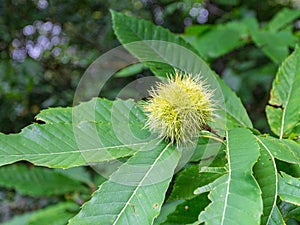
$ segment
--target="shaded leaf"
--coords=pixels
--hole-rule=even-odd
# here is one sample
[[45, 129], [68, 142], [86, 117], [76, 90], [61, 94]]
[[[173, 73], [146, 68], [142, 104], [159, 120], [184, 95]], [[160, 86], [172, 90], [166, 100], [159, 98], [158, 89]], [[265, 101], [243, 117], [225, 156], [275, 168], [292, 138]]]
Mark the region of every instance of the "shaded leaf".
[[[184, 38], [187, 34], [187, 40], [190, 40], [188, 36], [192, 33], [193, 40], [190, 42], [204, 58], [216, 58], [221, 56], [235, 49], [244, 45], [250, 41], [249, 37], [248, 39], [249, 33], [247, 23], [248, 18], [240, 21], [229, 22], [225, 24], [221, 24], [214, 26], [214, 28], [208, 31], [204, 32], [203, 31], [202, 25], [196, 25], [189, 27], [185, 34]], [[224, 41], [220, 42], [220, 40], [221, 39]], [[197, 33], [197, 27], [199, 31]]]
[[206, 185], [212, 182], [216, 179], [222, 175], [223, 174], [205, 173], [199, 173], [199, 165], [192, 165], [177, 174], [173, 188], [173, 189], [169, 198], [168, 201], [173, 200], [186, 199], [190, 199], [194, 197], [195, 197], [194, 190], [198, 187]]
[[190, 223], [192, 223], [198, 220], [198, 216], [201, 211], [209, 204], [209, 201], [207, 197], [207, 194], [202, 194], [190, 199], [185, 201], [178, 205], [173, 213], [169, 214], [166, 221], [161, 224], [166, 225], [184, 225]]
[[292, 218], [297, 220], [300, 221], [300, 207], [296, 205], [286, 202], [281, 202], [280, 205], [280, 210], [282, 213], [283, 217], [287, 220]]
[[284, 8], [275, 15], [270, 21], [267, 26], [267, 29], [273, 31], [277, 31], [281, 29], [289, 23], [293, 22], [293, 20], [297, 19], [300, 15], [300, 9], [292, 10], [293, 9]]
[[12, 220], [5, 223], [2, 225], [42, 225], [40, 224], [47, 225], [64, 225], [67, 223], [68, 219], [72, 217], [79, 209], [79, 207], [74, 203], [68, 202], [64, 202], [56, 205], [50, 206], [46, 208], [29, 213], [27, 213], [23, 215], [14, 217]]
[[64, 169], [55, 169], [55, 172], [60, 174], [70, 179], [78, 181], [84, 183], [88, 185], [92, 185], [90, 184], [93, 183], [93, 182], [90, 175], [85, 168], [86, 167], [74, 167], [76, 168]]
[[[294, 46], [296, 40], [291, 30], [285, 30], [278, 32], [274, 32], [267, 30], [252, 30], [251, 33], [253, 40], [257, 46], [263, 50], [263, 51], [274, 63], [279, 64], [288, 56], [289, 52], [289, 48], [290, 46]], [[272, 40], [272, 42], [269, 41]]]
[[135, 75], [142, 72], [144, 68], [145, 68], [143, 64], [139, 63], [135, 64], [133, 64], [117, 72], [114, 76], [119, 78], [120, 77], [127, 77]]
[[227, 182], [229, 178], [228, 174], [225, 174], [216, 179], [214, 181], [203, 186], [198, 187], [194, 192], [194, 194], [198, 195], [204, 193], [209, 192], [213, 190], [224, 183], [226, 183]]
[[28, 225], [42, 225], [40, 224], [47, 225], [65, 225], [66, 223], [79, 209], [78, 205], [75, 204], [70, 202], [66, 202], [68, 203], [60, 203], [56, 205], [52, 206], [50, 206], [42, 210], [35, 213], [30, 217]]
[[183, 202], [185, 201], [183, 200], [175, 200], [175, 201], [164, 203], [162, 207], [159, 215], [154, 221], [153, 225], [159, 225], [166, 221], [168, 215], [175, 211], [177, 206]]
[[295, 178], [289, 175], [282, 172], [281, 175], [283, 176], [278, 176], [279, 182], [278, 194], [283, 201], [287, 202], [300, 206], [300, 178]]
[[54, 170], [50, 170], [47, 168], [33, 167], [29, 168], [28, 166], [20, 164], [16, 164], [7, 166], [0, 167], [0, 186], [15, 189], [18, 193], [26, 195], [37, 196], [44, 196], [59, 195], [71, 192], [82, 191], [88, 192], [87, 188], [83, 186], [81, 182], [74, 180], [67, 176], [65, 176], [59, 172]]

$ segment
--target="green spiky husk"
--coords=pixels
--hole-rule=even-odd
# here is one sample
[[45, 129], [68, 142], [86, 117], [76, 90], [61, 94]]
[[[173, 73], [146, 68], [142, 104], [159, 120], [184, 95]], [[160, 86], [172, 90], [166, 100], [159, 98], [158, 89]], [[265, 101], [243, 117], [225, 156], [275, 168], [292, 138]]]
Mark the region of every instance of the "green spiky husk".
[[199, 76], [192, 77], [190, 74], [184, 74], [177, 72], [174, 75], [169, 77], [167, 83], [159, 83], [156, 88], [150, 91], [150, 100], [145, 104], [144, 108], [147, 113], [148, 117], [146, 125], [151, 131], [158, 133], [160, 137], [171, 140], [170, 142], [179, 144], [191, 142], [212, 118], [212, 100], [211, 102], [212, 92], [208, 90], [201, 80]]

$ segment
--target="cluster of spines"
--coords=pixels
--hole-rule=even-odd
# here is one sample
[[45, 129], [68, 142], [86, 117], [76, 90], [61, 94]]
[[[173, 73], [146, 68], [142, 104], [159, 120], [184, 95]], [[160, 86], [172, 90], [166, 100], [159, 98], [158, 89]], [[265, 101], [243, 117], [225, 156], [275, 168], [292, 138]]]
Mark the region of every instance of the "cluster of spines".
[[189, 74], [182, 73], [177, 71], [174, 75], [169, 76], [166, 83], [158, 83], [157, 86], [150, 91], [150, 97], [144, 108], [148, 116], [148, 119], [146, 125], [151, 131], [158, 133], [161, 138], [168, 139], [171, 143], [184, 144], [191, 142], [198, 136], [200, 132], [212, 118], [213, 113], [212, 98], [212, 91], [209, 90], [201, 79], [199, 75], [193, 76]]

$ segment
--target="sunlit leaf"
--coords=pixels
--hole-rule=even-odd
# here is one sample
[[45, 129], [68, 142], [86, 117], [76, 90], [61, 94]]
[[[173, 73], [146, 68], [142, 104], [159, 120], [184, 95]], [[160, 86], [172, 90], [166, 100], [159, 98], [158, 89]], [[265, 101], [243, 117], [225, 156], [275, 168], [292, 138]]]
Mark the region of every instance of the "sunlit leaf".
[[260, 157], [254, 168], [254, 174], [257, 181], [260, 187], [262, 192], [263, 208], [263, 214], [261, 220], [261, 225], [266, 225], [270, 222], [274, 208], [276, 207], [277, 192], [278, 186], [277, 171], [275, 159], [271, 153], [271, 150], [265, 145], [261, 142], [259, 142], [260, 146]]
[[236, 224], [239, 225], [260, 224], [260, 218], [262, 214], [263, 208], [261, 195], [261, 191], [257, 183], [252, 174], [252, 168], [258, 159], [259, 155], [259, 147], [250, 131], [241, 128], [239, 129], [234, 129], [228, 132], [227, 139], [228, 175], [223, 175], [219, 180], [222, 178], [223, 182], [218, 183], [209, 195], [209, 198], [212, 202], [204, 211], [200, 213], [199, 218], [200, 222], [205, 222], [206, 225], [223, 225], [228, 224], [232, 225]]
[[283, 62], [279, 69], [275, 79], [273, 82], [269, 104], [266, 109], [267, 116], [269, 124], [273, 132], [281, 138], [288, 136], [291, 132], [294, 127], [299, 123], [300, 119], [300, 108], [299, 106], [300, 94], [299, 90], [300, 86], [300, 49], [298, 46], [293, 53]]
[[94, 193], [92, 198], [89, 202], [85, 203], [79, 214], [70, 220], [69, 225], [78, 225], [82, 224], [87, 225], [97, 224], [100, 220], [102, 225], [141, 225], [152, 224], [154, 219], [158, 216], [164, 199], [166, 191], [173, 175], [174, 170], [180, 158], [180, 153], [175, 149], [169, 145], [163, 144], [158, 144], [151, 142], [143, 151], [139, 151], [124, 164], [112, 175], [108, 181], [103, 183], [98, 190]]

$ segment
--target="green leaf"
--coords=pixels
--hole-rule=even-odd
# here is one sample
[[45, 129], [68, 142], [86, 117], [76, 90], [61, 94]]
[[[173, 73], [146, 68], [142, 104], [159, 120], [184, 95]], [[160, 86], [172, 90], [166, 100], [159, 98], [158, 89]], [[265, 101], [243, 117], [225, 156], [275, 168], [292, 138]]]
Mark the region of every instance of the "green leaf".
[[127, 77], [135, 75], [142, 72], [144, 68], [145, 68], [143, 64], [139, 63], [135, 63], [137, 64], [133, 64], [117, 72], [114, 76], [119, 78], [120, 77]]
[[239, 4], [240, 0], [214, 0], [214, 2], [218, 3], [216, 4], [226, 5], [230, 5], [234, 6], [238, 4]]
[[300, 162], [300, 145], [296, 142], [291, 140], [285, 139], [279, 139], [268, 136], [269, 137], [258, 137], [258, 138], [269, 151], [271, 153], [274, 158], [287, 162], [295, 164], [299, 164]]
[[[163, 55], [158, 52], [153, 51], [153, 48], [160, 48], [156, 45], [161, 41], [176, 43], [191, 50], [195, 51], [187, 42], [178, 36], [165, 29], [160, 26], [156, 26], [149, 22], [141, 19], [138, 19], [124, 15], [115, 11], [111, 11], [112, 18], [113, 24], [113, 28], [119, 40], [122, 44], [126, 44], [128, 45], [123, 46], [128, 49], [132, 53], [136, 56], [148, 67], [156, 74], [161, 74], [161, 72], [166, 72], [170, 73], [175, 71], [170, 65], [165, 64], [166, 62]], [[141, 49], [130, 48], [130, 44], [127, 43], [136, 42]], [[141, 53], [143, 54], [147, 52], [147, 57], [143, 60], [141, 60]], [[154, 63], [152, 61], [157, 59], [161, 61]], [[152, 42], [146, 40], [156, 40], [159, 42]]]
[[201, 167], [200, 172], [213, 173], [221, 174], [225, 174], [227, 172], [226, 168], [222, 167]]
[[195, 75], [200, 73], [203, 78], [206, 82], [209, 89], [214, 90], [214, 95], [213, 97], [218, 104], [216, 104], [216, 114], [219, 114], [215, 121], [214, 126], [223, 129], [229, 129], [235, 127], [253, 127], [247, 113], [240, 100], [230, 88], [215, 73], [211, 71], [207, 64], [199, 57], [191, 45], [186, 42], [180, 37], [161, 27], [155, 25], [147, 21], [126, 16], [122, 14], [111, 10], [114, 30], [118, 38], [123, 45], [127, 49], [143, 63], [153, 71], [155, 75], [162, 78], [166, 78], [167, 75], [174, 72], [174, 68], [176, 68]]
[[268, 225], [286, 225], [286, 223], [285, 223], [280, 211], [279, 210], [277, 206], [275, 206], [272, 211], [271, 217], [270, 218], [268, 222]]
[[169, 225], [173, 224], [180, 225], [184, 225], [188, 223], [192, 223], [198, 220], [198, 216], [201, 211], [209, 204], [209, 201], [207, 197], [207, 194], [201, 194], [189, 200], [187, 200], [177, 206], [175, 211], [172, 213], [168, 215], [167, 220], [163, 223], [161, 224], [165, 225]]
[[47, 225], [65, 225], [66, 223], [79, 209], [78, 205], [68, 202], [66, 203], [60, 203], [57, 205], [51, 206], [44, 209], [34, 214], [30, 217], [28, 225], [42, 225], [40, 224]]
[[279, 160], [276, 161], [277, 170], [280, 171], [284, 172], [294, 177], [298, 177], [299, 179], [300, 175], [300, 163], [296, 164], [294, 164], [286, 162]]
[[280, 197], [283, 201], [287, 202], [300, 206], [300, 178], [295, 178], [289, 175], [282, 172], [281, 173], [282, 177], [278, 175], [279, 180], [279, 184], [278, 193]]
[[34, 212], [28, 212], [30, 213], [26, 213], [21, 215], [15, 216], [10, 220], [4, 223], [1, 223], [1, 225], [28, 225], [28, 222], [33, 213]]
[[227, 174], [225, 174], [216, 179], [214, 181], [203, 186], [198, 187], [194, 192], [195, 195], [196, 193], [196, 195], [212, 191], [213, 190], [220, 185], [222, 185], [222, 184], [227, 182], [229, 177], [229, 175]]
[[149, 131], [143, 129], [145, 120], [145, 116], [141, 108], [131, 100], [126, 101], [118, 100], [113, 103], [107, 100], [95, 99], [88, 103], [73, 108], [73, 114], [76, 113], [75, 121], [70, 124], [71, 115], [71, 111], [67, 109], [68, 113], [63, 109], [60, 108], [52, 110], [50, 114], [45, 112], [37, 118], [49, 122], [49, 124], [36, 124], [28, 126], [18, 134], [5, 135], [0, 133], [0, 165], [10, 164], [17, 161], [24, 160], [28, 161], [36, 165], [51, 167], [67, 168], [129, 156], [145, 145], [148, 141]]
[[29, 168], [28, 166], [20, 164], [16, 164], [7, 166], [0, 167], [0, 186], [15, 189], [18, 193], [26, 195], [37, 196], [46, 196], [59, 195], [72, 192], [81, 191], [88, 191], [86, 187], [83, 186], [81, 182], [72, 179], [64, 175], [57, 171], [51, 170], [47, 168], [33, 167]]
[[[131, 100], [124, 101], [120, 100], [113, 101], [102, 98], [94, 98], [87, 102], [84, 102], [76, 106], [72, 107], [64, 107], [66, 108], [59, 107], [46, 109], [41, 111], [36, 117], [36, 119], [45, 122], [46, 124], [63, 123], [75, 123], [77, 124], [84, 121], [91, 122], [98, 122], [109, 123], [114, 119], [119, 118], [126, 119], [125, 116], [129, 116], [131, 122], [142, 123], [146, 118], [141, 108]], [[121, 112], [117, 111], [124, 110]]]
[[162, 207], [159, 215], [154, 221], [153, 225], [159, 225], [166, 221], [168, 215], [174, 212], [175, 211], [177, 206], [183, 202], [185, 201], [183, 200], [175, 200], [170, 202], [164, 203]]
[[274, 16], [267, 26], [267, 29], [273, 31], [277, 31], [281, 29], [289, 23], [293, 22], [296, 19], [300, 16], [300, 9], [292, 10], [293, 9], [284, 8]]
[[173, 200], [186, 199], [190, 199], [194, 197], [195, 197], [194, 191], [197, 187], [204, 186], [212, 182], [216, 179], [220, 177], [222, 174], [207, 173], [199, 173], [199, 165], [193, 165], [183, 170], [177, 174], [173, 188], [173, 189], [169, 198], [168, 201]]
[[[190, 33], [191, 28], [193, 32], [192, 34], [194, 38], [190, 42], [204, 58], [216, 58], [221, 56], [231, 51], [248, 43], [250, 39], [248, 38], [249, 34], [247, 23], [244, 21], [249, 19], [247, 18], [243, 20], [231, 22], [214, 26], [214, 28], [207, 32], [203, 33], [202, 25], [197, 25], [192, 27], [188, 27]], [[197, 28], [199, 28], [199, 32], [197, 34]], [[190, 38], [187, 36], [187, 41]], [[189, 35], [189, 33], [184, 34]], [[219, 41], [222, 39], [222, 42]], [[182, 36], [185, 38], [186, 36]]]
[[263, 208], [263, 214], [261, 220], [261, 225], [265, 225], [269, 224], [272, 216], [272, 212], [276, 206], [277, 192], [278, 187], [277, 172], [276, 166], [275, 159], [271, 153], [271, 150], [260, 141], [260, 139], [256, 139], [260, 142], [260, 157], [258, 161], [254, 167], [254, 175], [260, 187], [262, 192]]
[[79, 209], [79, 207], [74, 203], [68, 202], [64, 202], [56, 205], [50, 206], [49, 207], [19, 216], [14, 217], [12, 220], [7, 222], [1, 225], [56, 225], [64, 225], [67, 223], [68, 219], [72, 217]]
[[228, 169], [228, 174], [218, 179], [228, 178], [226, 180], [214, 188], [209, 195], [209, 198], [212, 202], [204, 211], [200, 213], [199, 218], [200, 222], [205, 222], [206, 225], [223, 225], [228, 224], [232, 225], [236, 224], [241, 225], [250, 225], [260, 224], [260, 216], [261, 218], [263, 208], [260, 189], [252, 174], [252, 168], [256, 162], [259, 156], [259, 147], [254, 137], [249, 130], [239, 128], [231, 130], [227, 134], [227, 147]]
[[291, 132], [294, 127], [299, 123], [300, 119], [300, 108], [299, 106], [300, 94], [299, 90], [300, 86], [300, 51], [299, 47], [296, 47], [295, 51], [286, 59], [280, 67], [277, 74], [272, 87], [271, 93], [271, 97], [269, 101], [269, 105], [266, 109], [267, 118], [272, 131], [281, 138], [288, 136]]
[[289, 48], [290, 46], [294, 46], [296, 40], [291, 30], [283, 30], [279, 32], [275, 32], [267, 30], [252, 30], [251, 33], [253, 40], [258, 47], [262, 49], [262, 50], [274, 63], [279, 64], [288, 56], [289, 52]]
[[287, 220], [291, 218], [295, 219], [299, 221], [300, 221], [300, 207], [287, 202], [281, 202], [280, 205], [280, 209], [284, 218]]
[[70, 220], [69, 225], [82, 225], [97, 224], [100, 220], [102, 225], [136, 225], [152, 224], [154, 220], [158, 215], [164, 199], [166, 191], [173, 175], [174, 170], [180, 158], [180, 152], [169, 145], [163, 143], [159, 144], [152, 140], [148, 146], [134, 155], [114, 173], [112, 175], [109, 180], [101, 185], [98, 191], [95, 192], [91, 200], [85, 204], [79, 214]]
[[91, 176], [89, 172], [84, 168], [86, 167], [74, 167], [76, 168], [64, 169], [55, 169], [55, 172], [62, 175], [63, 176], [73, 180], [78, 181], [82, 183], [84, 183], [90, 186], [93, 182], [91, 178]]

